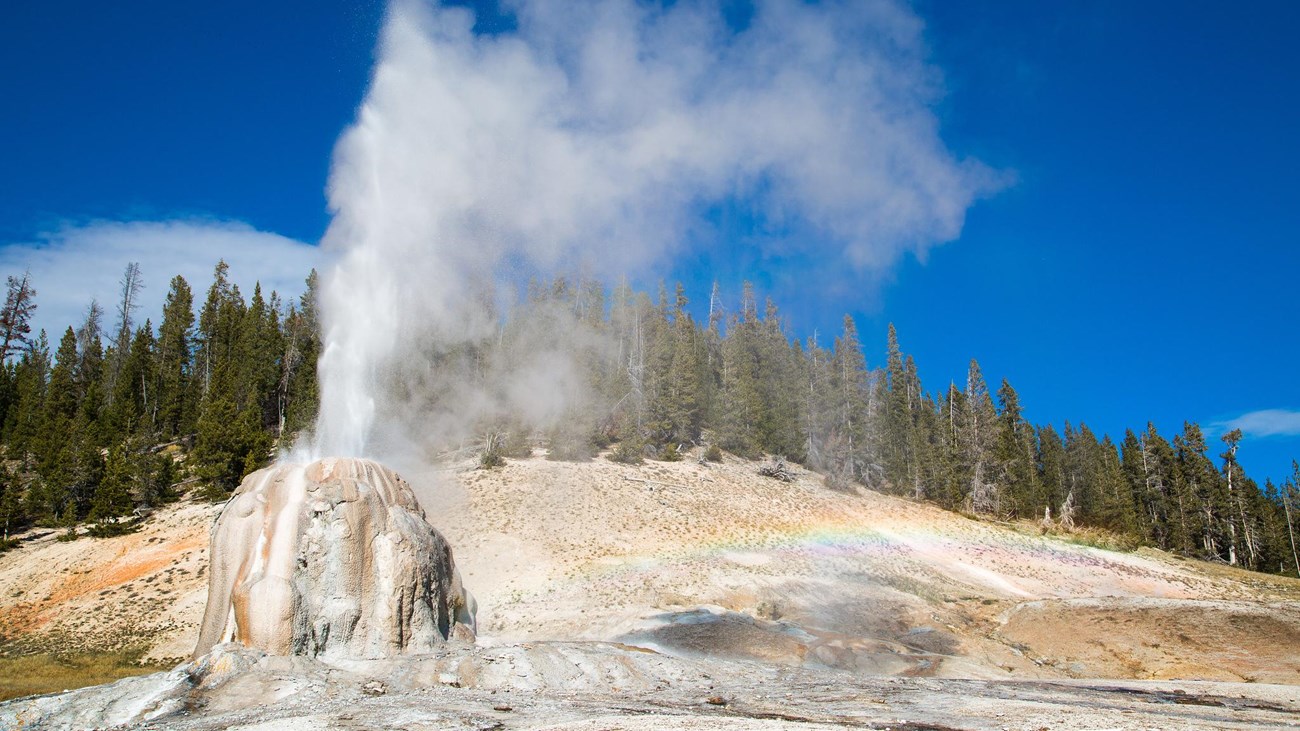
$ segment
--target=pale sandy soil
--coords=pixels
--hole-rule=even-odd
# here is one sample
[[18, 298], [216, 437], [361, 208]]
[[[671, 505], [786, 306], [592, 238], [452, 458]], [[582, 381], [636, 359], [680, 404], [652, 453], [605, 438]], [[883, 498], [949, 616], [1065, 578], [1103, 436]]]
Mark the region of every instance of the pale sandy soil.
[[[549, 462], [539, 456], [490, 471], [475, 470], [469, 461], [404, 475], [417, 488], [430, 520], [453, 545], [465, 585], [478, 597], [480, 644], [502, 646], [528, 640], [604, 640], [655, 648], [674, 655], [756, 660], [784, 667], [832, 668], [862, 674], [986, 678], [1172, 678], [1300, 684], [1300, 582], [1177, 559], [1158, 552], [1114, 553], [970, 519], [928, 506], [865, 491], [849, 494], [827, 490], [818, 476], [802, 472], [793, 484], [757, 476], [755, 463], [734, 459], [707, 467], [692, 460], [627, 467], [599, 459], [584, 463]], [[183, 658], [193, 646], [206, 594], [206, 542], [217, 507], [187, 500], [158, 514], [140, 533], [113, 539], [59, 543], [51, 533], [0, 557], [0, 650], [148, 648], [151, 658]]]
[[[937, 508], [866, 491], [851, 495], [827, 490], [813, 473], [787, 484], [757, 475], [754, 463], [730, 458], [723, 464], [651, 463], [631, 469], [600, 459], [574, 465], [533, 458], [492, 471], [474, 470], [469, 462], [441, 473], [444, 485], [424, 498], [432, 518], [455, 547], [465, 582], [480, 600], [480, 630], [487, 640], [558, 639], [615, 639], [673, 651], [748, 657], [789, 664], [814, 664], [874, 673], [994, 678], [1029, 677], [1185, 678], [1300, 683], [1300, 582], [1178, 559], [1153, 550], [1119, 554], [963, 517]], [[704, 605], [710, 614], [685, 614]]]

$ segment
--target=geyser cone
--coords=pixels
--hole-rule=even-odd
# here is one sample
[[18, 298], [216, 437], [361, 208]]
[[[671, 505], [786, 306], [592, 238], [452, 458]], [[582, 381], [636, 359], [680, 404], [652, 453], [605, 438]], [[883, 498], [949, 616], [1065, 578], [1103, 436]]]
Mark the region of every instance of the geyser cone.
[[329, 458], [305, 465], [281, 464], [249, 474], [223, 510], [212, 531], [208, 601], [195, 656], [206, 654], [216, 643], [234, 641], [272, 653], [367, 658], [428, 651], [456, 633], [473, 638], [474, 601], [463, 588], [447, 541], [428, 523], [409, 485], [390, 469], [370, 460]]

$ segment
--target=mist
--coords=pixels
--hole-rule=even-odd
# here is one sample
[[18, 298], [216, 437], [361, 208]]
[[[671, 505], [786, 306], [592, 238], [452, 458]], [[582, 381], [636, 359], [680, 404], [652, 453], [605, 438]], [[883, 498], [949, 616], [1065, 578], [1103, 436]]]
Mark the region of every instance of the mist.
[[646, 281], [662, 273], [685, 243], [724, 250], [733, 243], [709, 235], [708, 210], [736, 203], [756, 212], [752, 245], [781, 247], [782, 255], [829, 262], [871, 281], [907, 254], [918, 255], [959, 235], [969, 206], [1001, 185], [1001, 175], [946, 149], [933, 109], [943, 93], [942, 74], [926, 60], [923, 23], [907, 6], [893, 2], [758, 2], [745, 28], [732, 27], [717, 3], [679, 2], [667, 7], [615, 0], [576, 7], [553, 0], [524, 0], [510, 4], [518, 27], [497, 35], [476, 35], [471, 11], [413, 0], [396, 0], [388, 8], [369, 90], [352, 125], [337, 143], [327, 192], [334, 218], [322, 244], [339, 258], [323, 280], [324, 353], [320, 364], [321, 408], [313, 451], [320, 455], [393, 458], [465, 438], [482, 419], [508, 416], [539, 427], [558, 418], [584, 392], [573, 367], [574, 347], [600, 349], [563, 323], [534, 338], [535, 349], [466, 383], [455, 365], [469, 346], [496, 334], [522, 280], [562, 270], [608, 280], [626, 272]]

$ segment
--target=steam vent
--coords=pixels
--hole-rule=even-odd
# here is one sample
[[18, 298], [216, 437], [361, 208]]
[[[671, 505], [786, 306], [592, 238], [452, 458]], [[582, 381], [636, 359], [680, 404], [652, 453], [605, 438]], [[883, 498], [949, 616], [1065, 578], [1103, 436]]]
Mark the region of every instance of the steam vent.
[[249, 474], [216, 521], [211, 536], [209, 595], [195, 656], [205, 655], [217, 643], [233, 641], [273, 654], [358, 658], [373, 658], [429, 651], [453, 635], [473, 638], [474, 602], [462, 586], [448, 543], [427, 521], [409, 485], [389, 468], [365, 459], [325, 459], [306, 465], [278, 465]]

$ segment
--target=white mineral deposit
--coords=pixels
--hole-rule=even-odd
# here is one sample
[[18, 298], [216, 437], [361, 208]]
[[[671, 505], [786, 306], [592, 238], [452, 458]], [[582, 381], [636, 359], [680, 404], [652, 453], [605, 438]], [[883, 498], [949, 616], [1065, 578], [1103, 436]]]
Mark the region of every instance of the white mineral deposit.
[[236, 642], [271, 654], [358, 658], [375, 658], [430, 651], [455, 633], [473, 637], [474, 601], [462, 586], [448, 542], [429, 524], [408, 483], [384, 466], [365, 459], [330, 459], [305, 464], [280, 464], [250, 474], [225, 507], [212, 530], [208, 601], [194, 657], [199, 658], [221, 642]]

